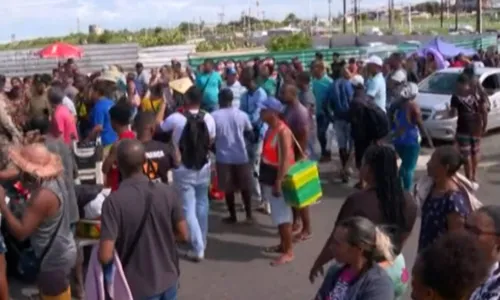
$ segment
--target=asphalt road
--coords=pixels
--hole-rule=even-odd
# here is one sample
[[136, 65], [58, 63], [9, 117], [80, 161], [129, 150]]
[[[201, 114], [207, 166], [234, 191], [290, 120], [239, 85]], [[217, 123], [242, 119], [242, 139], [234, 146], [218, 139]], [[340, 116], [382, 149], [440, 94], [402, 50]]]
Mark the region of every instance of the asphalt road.
[[[310, 284], [307, 278], [310, 267], [332, 229], [335, 218], [346, 196], [354, 191], [351, 187], [333, 181], [334, 164], [323, 164], [321, 168], [321, 175], [324, 180], [324, 196], [319, 204], [312, 206], [311, 210], [313, 221], [313, 238], [295, 246], [295, 261], [287, 265], [276, 267], [268, 265], [275, 256], [263, 253], [263, 247], [274, 245], [277, 241], [276, 230], [272, 225], [269, 217], [257, 213], [257, 224], [250, 226], [241, 224], [231, 226], [222, 224], [220, 220], [224, 215], [224, 207], [222, 203], [214, 204], [210, 218], [210, 229], [206, 259], [198, 264], [185, 261], [181, 261], [181, 286], [179, 300], [242, 300], [265, 299], [301, 300], [312, 298], [320, 283]], [[500, 142], [500, 134], [496, 134], [486, 137], [482, 143], [484, 156], [479, 175], [480, 188], [477, 194], [479, 199], [486, 204], [494, 204], [496, 199], [494, 195], [500, 193], [500, 150], [497, 146]], [[420, 225], [418, 219], [411, 236], [404, 250], [407, 265], [410, 269], [414, 261]], [[27, 287], [12, 281], [10, 285], [13, 299], [20, 300], [24, 298], [21, 290]], [[424, 148], [418, 167], [420, 175], [424, 172], [429, 150]], [[243, 220], [243, 212], [239, 215]]]

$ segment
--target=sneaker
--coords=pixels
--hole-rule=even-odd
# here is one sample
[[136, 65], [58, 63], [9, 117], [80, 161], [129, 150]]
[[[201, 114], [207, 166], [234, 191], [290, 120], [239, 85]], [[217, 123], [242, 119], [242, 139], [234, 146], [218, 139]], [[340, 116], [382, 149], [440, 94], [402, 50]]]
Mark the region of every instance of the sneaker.
[[194, 251], [190, 250], [186, 253], [186, 258], [191, 261], [194, 262], [198, 263], [204, 260], [204, 254], [196, 254]]
[[271, 214], [271, 210], [270, 203], [266, 201], [262, 201], [259, 205], [257, 209], [260, 212], [265, 213], [263, 214], [269, 215]]

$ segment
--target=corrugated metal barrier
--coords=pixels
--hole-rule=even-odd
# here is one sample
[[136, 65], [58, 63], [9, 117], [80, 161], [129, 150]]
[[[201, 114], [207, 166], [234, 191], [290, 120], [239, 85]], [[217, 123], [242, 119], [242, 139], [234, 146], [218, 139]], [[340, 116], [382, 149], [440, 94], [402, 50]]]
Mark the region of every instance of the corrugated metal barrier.
[[[84, 55], [81, 59], [77, 61], [79, 68], [84, 72], [92, 72], [100, 69], [105, 65], [117, 64], [126, 67], [131, 67], [137, 62], [138, 56], [139, 46], [136, 44], [128, 44], [100, 45], [85, 45], [81, 47], [84, 51]], [[58, 59], [42, 59], [34, 54], [42, 48], [15, 50], [5, 51], [0, 51], [0, 73], [10, 77], [13, 76], [20, 76], [31, 75], [37, 73], [51, 73], [51, 70], [57, 66]]]
[[[195, 52], [195, 45], [180, 45], [140, 48], [138, 44], [127, 44], [95, 45], [83, 45], [84, 54], [83, 58], [77, 61], [79, 67], [84, 73], [99, 70], [105, 65], [120, 65], [128, 70], [133, 69], [136, 62], [141, 61], [146, 68], [159, 67], [169, 63], [173, 58], [179, 61], [184, 65], [189, 65], [194, 68], [198, 67], [204, 60], [204, 56], [190, 57], [190, 54]], [[329, 49], [311, 49], [303, 51], [274, 52], [258, 54], [223, 55], [211, 58], [215, 60], [231, 59], [238, 60], [249, 60], [257, 55], [273, 57], [278, 61], [288, 61], [295, 57], [299, 58], [307, 69], [316, 52], [320, 51], [328, 61], [334, 52], [338, 53], [345, 58], [363, 58], [374, 54], [384, 57], [395, 51], [411, 52], [419, 46], [412, 44], [402, 44], [398, 46], [386, 45], [371, 47], [337, 47]], [[50, 73], [57, 65], [57, 59], [41, 59], [34, 54], [42, 48], [20, 50], [0, 51], [0, 73], [9, 77], [31, 75], [37, 73]], [[474, 38], [454, 38], [454, 43], [459, 46], [477, 49], [481, 48], [485, 49], [490, 46], [497, 45], [496, 35]]]
[[187, 65], [188, 61], [188, 54], [196, 51], [196, 45], [182, 45], [164, 46], [147, 48], [143, 48], [139, 50], [138, 57], [138, 61], [142, 62], [146, 68], [158, 67], [167, 64], [169, 64], [172, 59], [179, 61], [183, 66]]

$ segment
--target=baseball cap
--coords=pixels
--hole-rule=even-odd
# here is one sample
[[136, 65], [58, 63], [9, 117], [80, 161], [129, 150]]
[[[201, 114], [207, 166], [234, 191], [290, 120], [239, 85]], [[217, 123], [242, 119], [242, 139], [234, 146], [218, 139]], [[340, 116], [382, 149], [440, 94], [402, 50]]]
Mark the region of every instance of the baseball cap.
[[419, 91], [417, 84], [416, 84], [412, 82], [406, 82], [401, 88], [399, 92], [399, 96], [403, 99], [409, 100], [413, 99], [418, 95]]
[[282, 103], [277, 99], [273, 97], [268, 97], [268, 98], [261, 103], [260, 102], [259, 108], [262, 109], [266, 110], [270, 110], [274, 112], [279, 113], [283, 112], [284, 107]]
[[236, 69], [233, 67], [227, 67], [226, 70], [226, 74], [229, 75], [236, 75], [237, 73]]
[[383, 66], [383, 61], [379, 56], [373, 55], [371, 56], [370, 56], [366, 62], [368, 64], [373, 64], [378, 66], [381, 67]]
[[363, 86], [364, 84], [364, 79], [361, 75], [357, 74], [358, 75], [354, 75], [350, 80], [351, 84], [355, 86]]
[[405, 71], [401, 69], [397, 70], [391, 74], [390, 79], [398, 83], [402, 83], [407, 81], [407, 75]]

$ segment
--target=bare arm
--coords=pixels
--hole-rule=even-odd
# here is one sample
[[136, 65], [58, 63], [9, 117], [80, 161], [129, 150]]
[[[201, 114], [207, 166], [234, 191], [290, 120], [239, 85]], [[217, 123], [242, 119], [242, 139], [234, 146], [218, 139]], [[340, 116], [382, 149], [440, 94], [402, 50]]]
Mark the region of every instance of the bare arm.
[[427, 140], [430, 147], [434, 148], [433, 142], [426, 128], [424, 127], [423, 122], [422, 116], [420, 108], [417, 104], [412, 102], [411, 105], [411, 114], [412, 118], [415, 122], [419, 129], [424, 135]]
[[278, 144], [279, 152], [279, 164], [278, 169], [277, 180], [281, 183], [283, 182], [284, 178], [290, 167], [290, 157], [293, 157], [294, 153], [291, 151], [293, 145], [292, 138], [291, 134], [292, 134], [290, 130], [282, 130], [279, 134]]
[[102, 172], [105, 174], [107, 174], [112, 168], [116, 161], [117, 143], [116, 143], [111, 146], [111, 148], [109, 154], [104, 161], [102, 167]]
[[[15, 125], [11, 117], [8, 112], [7, 107], [6, 100], [0, 98], [0, 123], [3, 128], [8, 132], [11, 137], [13, 142], [16, 143], [20, 142], [22, 138], [22, 135]], [[1, 94], [0, 97], [2, 97]]]
[[32, 235], [46, 217], [50, 215], [56, 208], [54, 203], [58, 201], [56, 196], [51, 192], [45, 189], [41, 189], [31, 195], [21, 220], [17, 219], [4, 202], [5, 196], [5, 192], [2, 188], [0, 195], [2, 204], [0, 208], [2, 215], [5, 219], [10, 231], [16, 239], [22, 241]]

